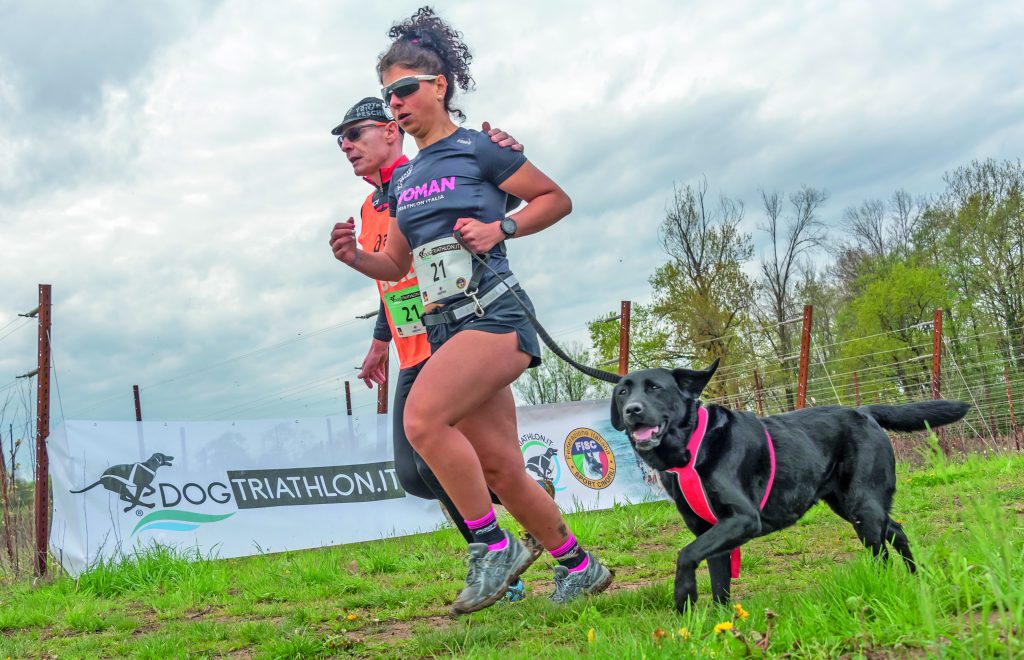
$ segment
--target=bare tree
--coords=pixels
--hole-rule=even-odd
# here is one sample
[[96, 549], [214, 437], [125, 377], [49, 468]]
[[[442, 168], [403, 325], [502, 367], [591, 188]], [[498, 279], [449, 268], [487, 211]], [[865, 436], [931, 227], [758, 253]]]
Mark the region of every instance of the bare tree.
[[866, 200], [859, 206], [846, 208], [843, 217], [843, 225], [846, 230], [853, 238], [856, 246], [870, 256], [886, 256], [888, 252], [887, 247], [887, 226], [885, 213], [886, 209], [883, 200]]
[[[797, 360], [794, 354], [797, 331], [788, 321], [799, 311], [795, 293], [800, 274], [799, 265], [809, 251], [823, 244], [825, 237], [825, 228], [818, 216], [821, 207], [828, 199], [827, 191], [806, 186], [789, 196], [792, 214], [787, 223], [783, 218], [784, 205], [781, 193], [760, 191], [768, 222], [760, 228], [767, 233], [770, 241], [770, 254], [762, 259], [761, 297], [757, 306], [759, 319], [763, 327], [767, 328], [766, 337], [784, 368], [794, 371]], [[786, 405], [791, 409], [795, 406], [791, 380], [786, 378]]]
[[889, 217], [891, 222], [888, 232], [889, 242], [896, 254], [904, 258], [908, 257], [914, 249], [914, 238], [920, 227], [924, 211], [926, 207], [926, 200], [920, 197], [915, 200], [907, 191], [901, 189], [894, 192], [889, 201]]
[[751, 257], [753, 250], [750, 235], [739, 230], [745, 211], [741, 202], [721, 194], [716, 204], [708, 201], [708, 182], [703, 179], [695, 185], [676, 186], [660, 230], [663, 249], [673, 259], [657, 270], [650, 280], [655, 289], [655, 312], [672, 324], [677, 337], [684, 340], [688, 350], [681, 348], [680, 353], [693, 353], [695, 358], [707, 360], [717, 357], [727, 359], [735, 347], [737, 330], [745, 318], [753, 296], [753, 285], [741, 268]]

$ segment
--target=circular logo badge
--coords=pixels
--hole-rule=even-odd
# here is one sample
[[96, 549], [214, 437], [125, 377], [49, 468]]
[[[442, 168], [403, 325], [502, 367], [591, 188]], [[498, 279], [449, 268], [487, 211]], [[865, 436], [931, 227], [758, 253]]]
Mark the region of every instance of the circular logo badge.
[[461, 290], [462, 289], [466, 287], [467, 281], [464, 277], [458, 277], [455, 283], [456, 287], [456, 288]]
[[565, 440], [564, 453], [565, 459], [570, 471], [576, 479], [589, 488], [598, 490], [606, 488], [614, 480], [616, 469], [614, 456], [609, 445], [600, 434], [590, 428], [578, 428], [570, 433]]
[[551, 440], [541, 434], [535, 433], [529, 433], [521, 436], [519, 441], [527, 473], [539, 482], [550, 481], [556, 492], [564, 490], [564, 486], [560, 487], [559, 483], [562, 473], [561, 465], [558, 459], [558, 449]]

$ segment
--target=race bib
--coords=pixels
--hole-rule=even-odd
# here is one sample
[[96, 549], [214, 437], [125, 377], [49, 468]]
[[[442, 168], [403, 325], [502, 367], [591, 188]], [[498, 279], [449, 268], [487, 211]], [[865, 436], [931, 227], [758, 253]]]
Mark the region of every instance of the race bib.
[[425, 333], [425, 328], [421, 320], [423, 309], [420, 293], [418, 286], [414, 285], [402, 289], [391, 291], [384, 294], [383, 299], [398, 336], [403, 338]]
[[467, 251], [452, 237], [438, 239], [425, 244], [414, 250], [414, 267], [419, 283], [423, 303], [436, 302], [460, 293], [466, 290], [472, 277], [473, 266], [471, 254]]

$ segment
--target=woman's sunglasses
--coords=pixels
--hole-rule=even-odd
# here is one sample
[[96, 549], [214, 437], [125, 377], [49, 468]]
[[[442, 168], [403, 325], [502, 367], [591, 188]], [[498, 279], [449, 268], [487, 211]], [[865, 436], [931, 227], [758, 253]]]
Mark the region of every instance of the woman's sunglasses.
[[344, 139], [348, 139], [349, 142], [355, 142], [359, 140], [363, 132], [368, 129], [380, 127], [389, 125], [388, 123], [382, 122], [373, 122], [373, 123], [354, 126], [342, 132], [337, 139], [340, 148]]
[[390, 105], [392, 93], [400, 98], [406, 98], [418, 90], [420, 82], [425, 81], [429, 81], [437, 79], [439, 75], [416, 75], [402, 78], [381, 89], [382, 97], [385, 103]]

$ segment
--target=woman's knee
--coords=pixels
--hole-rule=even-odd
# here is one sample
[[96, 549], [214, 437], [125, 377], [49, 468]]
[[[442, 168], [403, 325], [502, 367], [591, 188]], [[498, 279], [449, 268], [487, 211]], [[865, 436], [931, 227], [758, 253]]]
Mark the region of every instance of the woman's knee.
[[532, 481], [526, 473], [506, 465], [484, 465], [484, 474], [487, 485], [498, 497], [504, 499], [508, 493], [514, 493], [523, 489], [526, 482]]
[[405, 434], [413, 448], [421, 454], [425, 452], [429, 453], [431, 448], [431, 441], [436, 438], [443, 422], [439, 422], [437, 418], [407, 406], [405, 411], [404, 422]]

